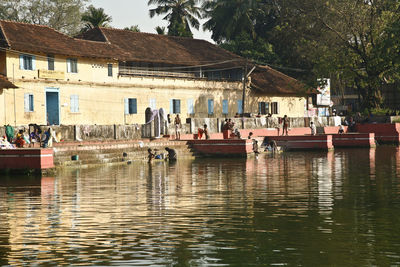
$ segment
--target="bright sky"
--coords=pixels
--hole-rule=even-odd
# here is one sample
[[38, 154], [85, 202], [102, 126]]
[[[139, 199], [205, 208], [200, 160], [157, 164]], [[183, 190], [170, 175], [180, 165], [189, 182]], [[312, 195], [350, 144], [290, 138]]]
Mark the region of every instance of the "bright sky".
[[[155, 28], [158, 26], [167, 26], [167, 21], [162, 20], [163, 16], [156, 16], [150, 19], [149, 12], [150, 7], [147, 4], [149, 0], [91, 0], [91, 4], [98, 8], [100, 7], [104, 9], [106, 14], [112, 16], [113, 22], [112, 20], [111, 27], [123, 29], [125, 27], [129, 27], [133, 25], [138, 25], [142, 32], [156, 33]], [[211, 32], [204, 32], [201, 27], [199, 31], [192, 29], [195, 38], [200, 39], [204, 39], [212, 42], [211, 36]]]

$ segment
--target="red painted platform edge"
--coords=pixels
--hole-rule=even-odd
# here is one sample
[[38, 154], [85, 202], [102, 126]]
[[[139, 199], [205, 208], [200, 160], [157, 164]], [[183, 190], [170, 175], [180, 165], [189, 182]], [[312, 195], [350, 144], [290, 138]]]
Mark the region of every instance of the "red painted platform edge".
[[29, 149], [6, 149], [0, 150], [0, 169], [24, 169], [43, 170], [55, 167], [54, 166], [54, 162], [53, 149], [49, 148], [45, 149], [35, 148]]

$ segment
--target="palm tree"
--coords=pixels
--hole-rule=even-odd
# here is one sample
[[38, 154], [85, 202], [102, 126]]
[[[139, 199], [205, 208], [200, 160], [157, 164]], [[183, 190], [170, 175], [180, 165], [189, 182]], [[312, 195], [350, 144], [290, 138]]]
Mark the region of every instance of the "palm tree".
[[96, 8], [92, 5], [90, 5], [87, 10], [83, 15], [81, 19], [82, 22], [85, 22], [85, 26], [82, 30], [82, 31], [86, 31], [96, 27], [106, 27], [110, 25], [108, 23], [112, 22], [112, 17], [108, 15], [105, 13], [103, 8]]
[[201, 18], [201, 9], [197, 5], [201, 0], [149, 0], [147, 5], [157, 5], [157, 8], [150, 9], [149, 14], [152, 19], [156, 15], [162, 15], [166, 14], [163, 19], [169, 21], [168, 30], [168, 35], [179, 36], [192, 37], [193, 35], [190, 27], [195, 27], [193, 28], [199, 29], [200, 23], [198, 18]]
[[244, 0], [205, 0], [202, 5], [203, 17], [208, 19], [203, 26], [203, 30], [210, 30], [212, 33], [212, 39], [217, 42], [220, 42], [233, 39], [241, 34], [246, 33], [253, 39], [257, 38], [258, 33], [263, 32], [273, 25], [273, 21], [276, 17], [276, 6], [274, 6], [274, 1]]
[[161, 35], [165, 35], [166, 34], [165, 31], [166, 30], [165, 27], [157, 26], [155, 29], [157, 33], [157, 34]]
[[134, 32], [141, 32], [141, 31], [138, 25], [133, 25], [129, 27], [125, 27], [124, 30], [126, 30]]

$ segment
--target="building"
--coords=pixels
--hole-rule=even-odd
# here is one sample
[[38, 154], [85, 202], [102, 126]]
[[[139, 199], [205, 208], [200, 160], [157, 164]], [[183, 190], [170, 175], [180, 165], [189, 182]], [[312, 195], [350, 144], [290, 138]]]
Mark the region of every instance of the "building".
[[[95, 28], [75, 38], [70, 37], [46, 26], [34, 25], [2, 20], [0, 24], [0, 72], [8, 85], [0, 86], [0, 124], [25, 125], [30, 123], [71, 125], [78, 124], [96, 124], [100, 125], [145, 123], [145, 110], [149, 107], [153, 109], [164, 108], [167, 113], [175, 114], [180, 113], [183, 119], [190, 117], [230, 117], [242, 112], [243, 104], [243, 75], [247, 62], [242, 58], [206, 41], [194, 39], [135, 32], [109, 28]], [[244, 113], [271, 113], [281, 116], [285, 114], [292, 117], [304, 116], [307, 103], [306, 93], [300, 83], [295, 80], [267, 67], [257, 67], [248, 78], [252, 82], [246, 83]], [[248, 65], [248, 70], [252, 70], [253, 65]]]

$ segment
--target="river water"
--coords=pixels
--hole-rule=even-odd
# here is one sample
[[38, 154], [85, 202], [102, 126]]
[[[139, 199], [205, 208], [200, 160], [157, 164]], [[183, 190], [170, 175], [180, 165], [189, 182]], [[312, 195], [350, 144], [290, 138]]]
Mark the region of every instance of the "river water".
[[274, 155], [262, 155], [257, 159], [224, 159], [180, 160], [175, 165], [166, 162], [138, 163], [124, 166], [65, 171], [54, 177], [0, 177], [0, 265], [113, 265], [146, 266], [268, 266], [272, 265], [331, 266], [400, 265], [400, 151], [398, 147], [383, 146], [376, 149], [352, 149], [327, 152], [293, 152]]

